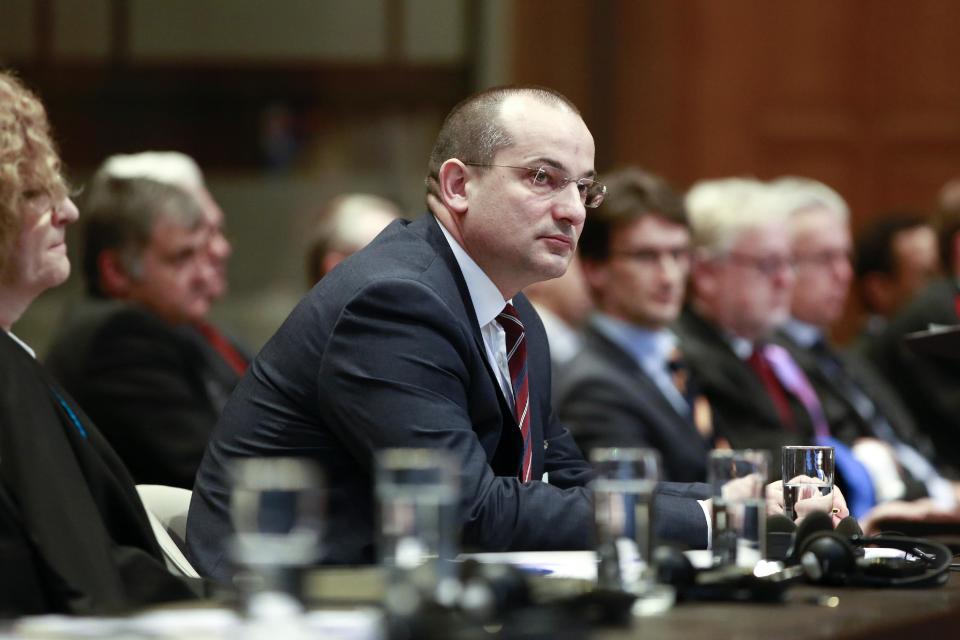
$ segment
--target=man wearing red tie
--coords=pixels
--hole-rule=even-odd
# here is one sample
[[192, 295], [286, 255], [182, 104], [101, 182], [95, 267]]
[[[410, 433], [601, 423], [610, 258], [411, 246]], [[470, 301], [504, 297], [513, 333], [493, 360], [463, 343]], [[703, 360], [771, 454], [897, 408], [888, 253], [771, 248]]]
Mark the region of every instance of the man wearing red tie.
[[[542, 324], [521, 290], [529, 284], [562, 275], [573, 256], [588, 208], [598, 206], [606, 191], [594, 172], [594, 140], [575, 107], [565, 97], [544, 88], [492, 89], [467, 99], [448, 115], [435, 144], [426, 176], [428, 214], [413, 222], [395, 221], [364, 249], [347, 259], [307, 295], [256, 359], [228, 403], [199, 470], [188, 520], [187, 542], [190, 559], [202, 574], [223, 580], [232, 572], [224, 544], [231, 532], [228, 509], [230, 459], [239, 456], [312, 456], [324, 466], [328, 488], [324, 562], [365, 563], [374, 561], [373, 455], [386, 446], [438, 448], [454, 453], [461, 469], [459, 516], [463, 546], [488, 550], [591, 548], [594, 512], [588, 488], [591, 471], [569, 434], [553, 416], [550, 403], [550, 357]], [[706, 487], [666, 486], [658, 503], [662, 535], [702, 548], [706, 543], [706, 522], [698, 501]]]
[[246, 353], [206, 320], [211, 304], [226, 290], [225, 263], [231, 249], [222, 232], [222, 214], [205, 190], [199, 191], [199, 172], [186, 156], [153, 153], [110, 157], [94, 177], [85, 198], [85, 220], [82, 228], [83, 266], [89, 297], [71, 313], [56, 337], [47, 359], [48, 367], [99, 426], [139, 483], [160, 484], [191, 488], [197, 468], [222, 407], [248, 365]]

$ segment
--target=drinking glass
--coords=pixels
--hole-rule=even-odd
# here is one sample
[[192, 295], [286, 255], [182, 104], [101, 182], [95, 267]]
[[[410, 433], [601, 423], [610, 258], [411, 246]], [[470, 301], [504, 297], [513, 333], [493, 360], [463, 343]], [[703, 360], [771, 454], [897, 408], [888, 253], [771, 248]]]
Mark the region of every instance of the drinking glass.
[[834, 447], [825, 446], [784, 446], [782, 450], [782, 472], [785, 515], [793, 520], [797, 518], [797, 502], [804, 500], [811, 508], [829, 512], [832, 507], [832, 495], [835, 473]]
[[303, 569], [315, 564], [320, 559], [324, 508], [322, 472], [316, 462], [306, 459], [277, 457], [237, 459], [232, 465], [233, 489], [231, 500], [231, 517], [235, 531], [231, 547], [233, 560], [253, 583], [248, 584], [249, 590], [278, 591], [299, 597]]
[[595, 502], [595, 515], [598, 561], [598, 587], [617, 590], [622, 589], [638, 593], [649, 590], [653, 582], [653, 572], [650, 563], [652, 556], [652, 502], [661, 467], [660, 454], [651, 448], [594, 448], [589, 455], [595, 471], [595, 478], [591, 484]]
[[459, 478], [455, 457], [444, 449], [383, 449], [377, 456], [376, 489], [379, 503], [380, 535], [379, 551], [382, 564], [387, 568], [390, 583], [414, 586], [422, 594], [438, 597], [443, 585], [456, 578], [454, 561], [457, 553]]
[[712, 450], [709, 455], [707, 473], [712, 492], [712, 535], [713, 563], [718, 566], [741, 566], [751, 568], [766, 555], [765, 544], [765, 487], [769, 473], [769, 454], [762, 450]]

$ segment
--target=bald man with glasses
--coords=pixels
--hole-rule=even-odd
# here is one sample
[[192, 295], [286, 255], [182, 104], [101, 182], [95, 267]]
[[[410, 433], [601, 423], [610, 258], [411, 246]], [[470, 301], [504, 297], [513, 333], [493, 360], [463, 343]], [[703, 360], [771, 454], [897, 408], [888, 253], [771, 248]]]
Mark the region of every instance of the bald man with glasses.
[[[429, 213], [414, 222], [394, 221], [378, 238], [335, 268], [308, 294], [258, 356], [225, 409], [199, 471], [188, 521], [189, 555], [201, 573], [224, 581], [233, 572], [224, 546], [231, 533], [228, 508], [230, 459], [252, 456], [312, 456], [323, 465], [328, 485], [323, 562], [356, 564], [374, 561], [373, 457], [385, 447], [421, 447], [453, 453], [461, 469], [459, 516], [463, 547], [489, 551], [591, 548], [593, 541], [593, 505], [587, 487], [592, 472], [571, 437], [552, 414], [550, 399], [550, 359], [542, 324], [521, 290], [531, 283], [562, 276], [574, 254], [588, 209], [600, 205], [606, 190], [594, 171], [594, 140], [575, 107], [563, 96], [540, 87], [495, 88], [467, 99], [448, 114], [430, 158], [426, 182]], [[669, 485], [658, 500], [662, 535], [700, 548], [706, 544], [706, 519], [697, 500], [707, 488]]]

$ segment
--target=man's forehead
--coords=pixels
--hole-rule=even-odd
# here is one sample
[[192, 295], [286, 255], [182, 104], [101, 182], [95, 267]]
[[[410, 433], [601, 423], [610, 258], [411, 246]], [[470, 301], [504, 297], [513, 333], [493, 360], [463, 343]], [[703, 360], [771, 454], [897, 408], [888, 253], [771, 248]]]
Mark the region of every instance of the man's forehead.
[[671, 241], [679, 238], [686, 242], [690, 242], [690, 231], [686, 226], [655, 212], [648, 212], [636, 218], [613, 227], [613, 236], [626, 240], [633, 239], [650, 242], [653, 238], [668, 237]]
[[593, 138], [581, 117], [561, 103], [554, 103], [528, 95], [520, 94], [508, 98], [503, 102], [498, 116], [501, 124], [514, 143], [504, 149], [519, 151], [525, 155], [540, 156], [544, 159], [562, 162], [564, 158], [553, 158], [552, 155], [562, 153], [588, 153], [591, 166], [594, 155]]
[[758, 252], [767, 251], [774, 253], [783, 250], [789, 250], [790, 244], [789, 236], [783, 232], [779, 225], [768, 225], [766, 226], [752, 227], [742, 231], [733, 243], [733, 250], [754, 250]]

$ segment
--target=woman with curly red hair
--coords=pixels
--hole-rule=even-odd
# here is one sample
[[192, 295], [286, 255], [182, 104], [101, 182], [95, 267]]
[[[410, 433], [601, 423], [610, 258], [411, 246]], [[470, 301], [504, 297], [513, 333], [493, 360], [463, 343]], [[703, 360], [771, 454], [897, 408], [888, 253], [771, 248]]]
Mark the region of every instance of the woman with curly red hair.
[[78, 210], [70, 198], [44, 108], [35, 95], [10, 73], [0, 71], [0, 568], [0, 617], [42, 612], [89, 613], [116, 613], [147, 604], [195, 597], [194, 588], [169, 572], [127, 469], [83, 412], [39, 365], [32, 350], [11, 332], [14, 324], [39, 294], [66, 281], [71, 269], [65, 242], [66, 227], [78, 219]]

